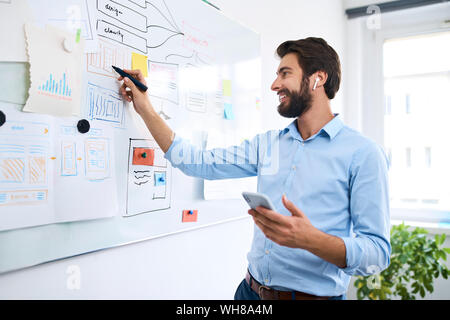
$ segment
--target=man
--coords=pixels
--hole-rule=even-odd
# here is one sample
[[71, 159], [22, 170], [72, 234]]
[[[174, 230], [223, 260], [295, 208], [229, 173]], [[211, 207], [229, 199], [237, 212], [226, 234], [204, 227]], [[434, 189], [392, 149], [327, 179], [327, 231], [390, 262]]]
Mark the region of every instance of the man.
[[[126, 78], [120, 91], [126, 100], [131, 101], [171, 163], [188, 175], [210, 179], [235, 178], [258, 175], [258, 191], [269, 196], [277, 211], [273, 211], [261, 207], [248, 211], [255, 223], [253, 243], [248, 256], [248, 273], [235, 292], [235, 299], [344, 299], [351, 275], [370, 275], [383, 270], [389, 265], [390, 253], [389, 231], [390, 227], [387, 168], [387, 161], [382, 149], [369, 139], [343, 124], [338, 115], [331, 112], [330, 103], [340, 86], [341, 70], [338, 54], [322, 38], [309, 38], [300, 40], [283, 42], [276, 51], [281, 59], [276, 78], [271, 87], [279, 96], [278, 112], [285, 117], [297, 118], [289, 126], [282, 130], [267, 132], [237, 146], [224, 149], [198, 150], [172, 132], [153, 109], [147, 95], [142, 93]], [[140, 71], [129, 71], [143, 81]]]

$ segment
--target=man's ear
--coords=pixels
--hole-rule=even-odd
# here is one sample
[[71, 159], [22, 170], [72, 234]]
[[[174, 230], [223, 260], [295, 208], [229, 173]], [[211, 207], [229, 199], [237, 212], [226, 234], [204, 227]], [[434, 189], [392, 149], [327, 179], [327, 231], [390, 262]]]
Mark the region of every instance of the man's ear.
[[328, 76], [326, 72], [322, 71], [317, 71], [317, 72], [310, 76], [310, 83], [314, 84], [313, 85], [312, 89], [313, 91], [317, 89], [318, 88], [323, 87], [327, 80]]
[[318, 83], [319, 83], [320, 79], [319, 77], [316, 77], [312, 90], [314, 91], [317, 87]]

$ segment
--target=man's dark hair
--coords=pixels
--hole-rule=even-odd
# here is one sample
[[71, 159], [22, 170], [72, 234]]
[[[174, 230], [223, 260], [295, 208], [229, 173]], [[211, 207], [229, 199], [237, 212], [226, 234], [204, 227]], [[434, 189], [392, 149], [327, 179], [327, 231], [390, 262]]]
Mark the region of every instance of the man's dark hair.
[[322, 38], [309, 37], [309, 38], [297, 40], [290, 40], [283, 43], [277, 48], [277, 55], [281, 58], [290, 53], [293, 53], [297, 55], [299, 64], [304, 73], [304, 77], [308, 77], [318, 71], [322, 71], [328, 74], [328, 79], [324, 86], [325, 91], [329, 99], [333, 99], [340, 86], [341, 76], [341, 66], [339, 57], [335, 50]]

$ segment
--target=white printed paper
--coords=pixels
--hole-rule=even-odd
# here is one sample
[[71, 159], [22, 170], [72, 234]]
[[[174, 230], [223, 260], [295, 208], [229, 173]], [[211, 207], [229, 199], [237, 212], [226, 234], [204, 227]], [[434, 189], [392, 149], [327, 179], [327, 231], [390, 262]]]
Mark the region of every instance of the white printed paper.
[[113, 152], [113, 132], [111, 128], [98, 124], [92, 125], [88, 133], [82, 134], [77, 131], [75, 119], [58, 119], [51, 116], [19, 112], [9, 104], [0, 102], [0, 108], [6, 116], [7, 120], [0, 130], [0, 231], [60, 222], [94, 219], [117, 215], [118, 208], [114, 175]]
[[[49, 26], [43, 29], [26, 23], [25, 28], [27, 40], [27, 50], [29, 54], [31, 87], [30, 85], [29, 97], [23, 111], [63, 116], [79, 115], [81, 103], [81, 91], [82, 71], [80, 67], [83, 61], [84, 43], [82, 38], [77, 44], [71, 34], [65, 31]], [[63, 42], [67, 40], [74, 46], [71, 52], [66, 51]]]

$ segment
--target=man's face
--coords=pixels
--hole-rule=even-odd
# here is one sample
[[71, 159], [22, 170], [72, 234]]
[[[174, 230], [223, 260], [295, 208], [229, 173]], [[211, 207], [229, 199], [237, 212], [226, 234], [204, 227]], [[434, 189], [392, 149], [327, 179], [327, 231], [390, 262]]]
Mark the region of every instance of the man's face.
[[271, 87], [272, 90], [278, 93], [280, 104], [278, 107], [278, 111], [281, 116], [291, 118], [299, 117], [308, 110], [309, 110], [312, 104], [312, 97], [309, 88], [309, 79], [305, 77], [295, 54], [291, 53], [283, 57], [279, 65], [277, 73], [277, 77]]

